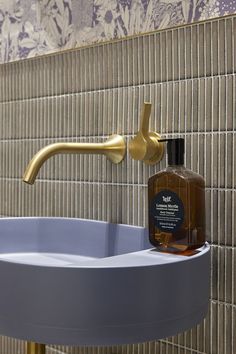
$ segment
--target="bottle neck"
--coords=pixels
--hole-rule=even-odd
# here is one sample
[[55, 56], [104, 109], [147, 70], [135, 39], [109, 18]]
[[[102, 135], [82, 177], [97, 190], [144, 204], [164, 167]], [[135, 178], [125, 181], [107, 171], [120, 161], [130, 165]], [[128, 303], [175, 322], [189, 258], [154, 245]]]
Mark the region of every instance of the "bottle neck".
[[184, 164], [172, 164], [167, 166], [167, 170], [183, 169], [185, 169], [185, 168]]
[[184, 155], [182, 154], [168, 154], [168, 165], [170, 166], [175, 165], [173, 166], [184, 165]]
[[167, 149], [168, 161], [168, 165], [183, 165], [184, 163], [184, 139], [169, 139], [167, 143]]

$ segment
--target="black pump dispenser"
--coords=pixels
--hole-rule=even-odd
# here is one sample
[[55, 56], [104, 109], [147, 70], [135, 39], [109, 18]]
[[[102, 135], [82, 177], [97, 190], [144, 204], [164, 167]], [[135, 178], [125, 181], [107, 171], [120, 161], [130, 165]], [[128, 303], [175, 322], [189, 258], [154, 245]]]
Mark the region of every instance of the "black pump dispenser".
[[169, 165], [183, 165], [184, 163], [184, 139], [182, 138], [176, 138], [174, 139], [162, 139], [158, 141], [161, 142], [167, 142], [168, 164]]

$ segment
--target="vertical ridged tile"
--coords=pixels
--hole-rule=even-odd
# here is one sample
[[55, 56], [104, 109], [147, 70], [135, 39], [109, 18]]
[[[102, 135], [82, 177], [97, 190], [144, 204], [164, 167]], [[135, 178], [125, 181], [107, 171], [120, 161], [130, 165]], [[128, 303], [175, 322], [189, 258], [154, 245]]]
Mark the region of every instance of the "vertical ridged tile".
[[185, 78], [191, 78], [192, 76], [192, 44], [191, 31], [191, 27], [186, 27], [184, 28], [185, 32], [185, 41], [186, 45], [185, 60]]
[[196, 26], [192, 27], [191, 28], [190, 34], [191, 46], [191, 77], [196, 77], [198, 74], [198, 59], [199, 61], [198, 52], [199, 48], [198, 47], [198, 27]]
[[26, 346], [24, 342], [22, 341], [21, 341], [7, 337], [0, 336], [0, 353], [3, 354], [25, 354]]
[[232, 296], [235, 291], [232, 285], [236, 283], [236, 277], [234, 265], [234, 262], [235, 250], [231, 248], [217, 247], [213, 247], [212, 250], [213, 261], [212, 266], [212, 293], [211, 295], [212, 299], [216, 300], [230, 304], [235, 305], [235, 301], [236, 299]]
[[233, 66], [233, 21], [231, 18], [225, 20], [225, 40], [224, 38], [226, 48], [225, 59], [225, 68], [228, 72], [228, 70], [232, 70]]
[[[156, 51], [155, 49], [156, 55], [156, 81], [163, 82], [165, 81], [166, 77], [166, 72], [165, 61], [166, 57], [165, 53], [166, 49], [164, 41], [165, 33], [161, 32], [156, 34], [156, 43], [157, 41], [156, 47]], [[164, 61], [163, 59], [164, 57]]]
[[159, 33], [155, 33], [157, 34], [153, 34], [154, 46], [153, 44], [154, 60], [154, 71], [155, 75], [154, 78], [155, 82], [161, 81], [161, 43], [160, 38], [161, 40], [161, 34]]
[[205, 75], [206, 74], [205, 69], [205, 58], [206, 60], [205, 51], [204, 41], [205, 33], [205, 29], [204, 24], [199, 24], [197, 27], [197, 41], [198, 47], [197, 45], [198, 51], [197, 50], [198, 62], [198, 73], [197, 77], [201, 77]]
[[218, 23], [218, 27], [219, 35], [218, 33], [219, 48], [219, 52], [218, 50], [219, 56], [219, 64], [218, 71], [219, 69], [219, 74], [223, 74], [225, 72], [227, 60], [227, 47], [226, 43], [228, 40], [230, 44], [230, 37], [228, 38], [226, 38], [226, 25], [225, 21], [219, 21]]
[[212, 58], [214, 58], [211, 63], [212, 63], [211, 74], [213, 75], [217, 75], [219, 68], [219, 28], [219, 22], [217, 21], [213, 21], [211, 27], [211, 44]]
[[236, 52], [235, 54], [236, 48], [236, 33], [235, 35], [236, 31], [236, 18], [234, 18], [236, 17], [232, 18], [232, 50], [233, 60], [232, 58], [233, 64], [232, 62], [233, 66], [232, 68], [233, 70], [234, 73], [236, 69]]

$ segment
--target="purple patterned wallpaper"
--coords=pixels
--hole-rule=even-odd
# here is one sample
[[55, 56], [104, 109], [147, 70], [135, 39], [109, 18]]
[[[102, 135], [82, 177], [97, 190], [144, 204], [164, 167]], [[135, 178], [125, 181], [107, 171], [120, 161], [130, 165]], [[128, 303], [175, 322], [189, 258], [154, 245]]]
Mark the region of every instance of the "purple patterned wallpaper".
[[98, 42], [163, 28], [229, 14], [236, 12], [236, 0], [226, 0], [222, 1], [212, 0], [0, 0], [0, 62], [12, 61], [65, 49], [77, 47]]

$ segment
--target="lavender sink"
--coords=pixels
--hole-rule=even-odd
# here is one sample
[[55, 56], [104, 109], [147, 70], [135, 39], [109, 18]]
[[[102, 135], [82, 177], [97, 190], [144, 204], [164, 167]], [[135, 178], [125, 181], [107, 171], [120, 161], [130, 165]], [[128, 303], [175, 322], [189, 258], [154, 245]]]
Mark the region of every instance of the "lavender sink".
[[87, 220], [63, 218], [1, 218], [0, 223], [0, 334], [45, 344], [82, 345], [109, 345], [134, 343], [164, 338], [181, 332], [199, 323], [206, 315], [209, 298], [210, 259], [209, 245], [207, 244], [191, 257], [157, 253], [149, 243], [146, 228]]

